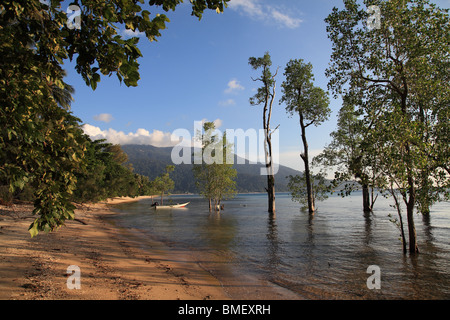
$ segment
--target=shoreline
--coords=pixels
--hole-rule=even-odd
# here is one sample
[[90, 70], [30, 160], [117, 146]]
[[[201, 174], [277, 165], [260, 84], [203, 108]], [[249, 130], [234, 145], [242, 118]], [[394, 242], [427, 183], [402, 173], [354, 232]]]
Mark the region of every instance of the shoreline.
[[[146, 241], [144, 248], [138, 237], [132, 231], [118, 228], [102, 218], [115, 213], [109, 206], [120, 203], [139, 201], [151, 197], [138, 197], [136, 198], [114, 198], [76, 210], [76, 221], [67, 221], [65, 226], [49, 234], [41, 233], [32, 239], [28, 232], [28, 227], [33, 220], [31, 215], [32, 204], [16, 204], [11, 209], [0, 205], [0, 300], [135, 300], [226, 300], [231, 299], [218, 280], [198, 263], [187, 258], [186, 253], [169, 250], [162, 244], [155, 241]], [[81, 289], [69, 289], [67, 268], [73, 265], [79, 267]]]

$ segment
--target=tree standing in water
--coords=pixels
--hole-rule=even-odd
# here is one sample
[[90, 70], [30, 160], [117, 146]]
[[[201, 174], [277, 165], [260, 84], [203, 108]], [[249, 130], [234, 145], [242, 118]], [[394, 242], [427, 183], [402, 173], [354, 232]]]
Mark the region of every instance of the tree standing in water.
[[217, 131], [213, 122], [205, 122], [203, 125], [203, 132], [196, 132], [196, 139], [201, 142], [202, 147], [196, 156], [202, 158], [202, 163], [193, 165], [193, 174], [196, 181], [196, 186], [201, 194], [209, 200], [209, 211], [215, 210], [220, 211], [221, 205], [221, 201], [225, 199], [234, 197], [236, 193], [236, 180], [237, 172], [230, 160], [231, 155], [231, 146], [228, 142], [225, 134], [221, 137]]
[[[332, 12], [325, 20], [327, 24], [327, 32], [333, 46], [330, 65], [326, 72], [329, 82], [328, 86], [333, 92], [335, 96], [342, 95], [344, 99], [358, 97], [357, 111], [366, 123], [370, 123], [372, 128], [367, 137], [371, 142], [372, 157], [376, 158], [378, 167], [386, 178], [379, 187], [398, 191], [403, 204], [406, 208], [410, 254], [416, 254], [418, 250], [414, 220], [414, 210], [416, 206], [423, 212], [427, 212], [433, 202], [449, 198], [450, 172], [448, 161], [450, 155], [449, 138], [449, 98], [450, 94], [448, 36], [450, 32], [450, 21], [447, 9], [441, 9], [426, 0], [403, 0], [377, 1], [380, 23], [374, 29], [370, 23], [372, 17], [356, 0], [346, 0], [344, 9], [333, 8]], [[396, 200], [396, 206], [400, 216], [400, 201]]]
[[[304, 63], [302, 59], [297, 59], [289, 61], [285, 69], [285, 74], [286, 79], [282, 84], [283, 95], [281, 99], [280, 103], [286, 103], [286, 110], [291, 116], [298, 113], [301, 130], [301, 137], [304, 149], [303, 153], [300, 155], [304, 163], [305, 169], [304, 176], [306, 184], [308, 210], [311, 215], [315, 212], [315, 199], [313, 189], [314, 182], [310, 167], [309, 154], [309, 149], [306, 134], [306, 130], [309, 126], [313, 125], [317, 126], [328, 119], [331, 112], [329, 105], [329, 98], [324, 90], [313, 85], [314, 77], [312, 71], [312, 63]], [[291, 179], [290, 185], [295, 184], [295, 181]]]
[[276, 83], [275, 78], [278, 72], [278, 68], [274, 75], [270, 70], [272, 63], [270, 54], [267, 51], [264, 56], [259, 58], [251, 57], [249, 59], [249, 65], [255, 70], [262, 69], [262, 73], [261, 77], [251, 80], [262, 82], [262, 87], [258, 88], [256, 94], [250, 98], [250, 105], [263, 105], [263, 127], [265, 135], [265, 139], [264, 143], [266, 168], [267, 182], [266, 192], [268, 193], [268, 211], [271, 215], [275, 213], [275, 181], [273, 167], [272, 142], [272, 134], [277, 128], [274, 130], [270, 130], [270, 124], [272, 112], [272, 108], [275, 98]]

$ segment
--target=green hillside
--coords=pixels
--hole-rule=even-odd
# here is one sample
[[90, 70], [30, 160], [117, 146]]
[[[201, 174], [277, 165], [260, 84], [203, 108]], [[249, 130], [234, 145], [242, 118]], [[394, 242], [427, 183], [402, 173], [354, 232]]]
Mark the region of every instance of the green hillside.
[[[172, 164], [171, 156], [172, 148], [162, 148], [146, 145], [123, 145], [122, 149], [128, 156], [129, 163], [131, 163], [136, 173], [147, 176], [152, 180], [164, 171], [165, 165]], [[238, 192], [263, 192], [267, 182], [266, 176], [260, 176], [260, 168], [264, 167], [259, 164], [250, 164], [247, 160], [245, 164], [236, 164], [238, 159], [235, 155], [235, 164], [234, 166], [238, 173], [237, 180], [237, 188]], [[191, 164], [175, 165], [175, 171], [170, 175], [175, 182], [175, 188], [174, 192], [181, 193], [187, 192], [192, 193], [197, 193]], [[275, 176], [277, 192], [288, 192], [286, 176], [299, 174], [299, 171], [280, 165], [278, 172]]]

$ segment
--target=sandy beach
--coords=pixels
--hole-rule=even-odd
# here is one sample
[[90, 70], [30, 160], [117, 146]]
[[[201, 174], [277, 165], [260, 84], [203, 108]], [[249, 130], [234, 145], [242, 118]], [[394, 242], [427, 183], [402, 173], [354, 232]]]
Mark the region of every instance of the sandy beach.
[[[16, 204], [12, 207], [0, 206], [0, 300], [71, 300], [75, 299], [90, 300], [126, 300], [130, 299], [149, 300], [222, 300], [230, 299], [218, 280], [198, 264], [184, 256], [183, 252], [168, 251], [159, 243], [146, 242], [145, 247], [132, 232], [115, 227], [102, 218], [113, 213], [109, 205], [127, 201], [136, 201], [146, 197], [139, 198], [118, 198], [77, 209], [76, 214], [77, 221], [67, 221], [65, 226], [52, 233], [40, 233], [37, 237], [31, 238], [27, 228], [33, 220], [31, 204]], [[67, 268], [73, 265], [79, 267], [81, 289], [69, 289], [67, 284], [72, 275], [67, 273]]]

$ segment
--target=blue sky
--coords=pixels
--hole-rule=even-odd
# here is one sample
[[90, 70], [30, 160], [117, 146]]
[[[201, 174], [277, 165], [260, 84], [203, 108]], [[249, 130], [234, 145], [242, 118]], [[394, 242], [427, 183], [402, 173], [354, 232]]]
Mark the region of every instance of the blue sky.
[[[286, 63], [291, 59], [302, 59], [313, 64], [315, 77], [315, 85], [327, 89], [327, 80], [324, 73], [328, 65], [331, 52], [331, 44], [327, 37], [325, 19], [334, 6], [342, 7], [342, 0], [317, 0], [313, 1], [299, 0], [232, 0], [222, 15], [213, 11], [205, 13], [201, 21], [191, 16], [189, 2], [178, 7], [176, 11], [167, 13], [170, 20], [158, 41], [150, 43], [144, 36], [140, 41], [140, 47], [143, 57], [139, 60], [141, 77], [138, 87], [127, 87], [115, 77], [103, 77], [95, 91], [87, 87], [70, 62], [65, 63], [69, 75], [65, 80], [76, 88], [72, 112], [84, 122], [86, 132], [94, 136], [104, 136], [114, 143], [136, 143], [166, 146], [171, 133], [177, 129], [184, 128], [194, 133], [194, 121], [217, 120], [221, 130], [230, 129], [262, 129], [262, 107], [250, 106], [249, 99], [259, 85], [250, 79], [259, 75], [248, 66], [248, 58], [252, 56], [259, 57], [269, 50], [274, 68], [279, 66], [277, 99], [273, 109], [272, 128], [280, 124], [280, 163], [302, 171], [303, 165], [299, 155], [302, 149], [298, 116], [290, 118], [278, 101], [281, 97], [280, 85], [284, 79], [283, 72]], [[329, 135], [335, 128], [337, 115], [341, 102], [332, 98], [330, 106], [333, 112], [329, 120], [317, 128], [308, 128], [307, 136], [313, 156], [332, 140]], [[439, 6], [449, 8], [450, 0], [435, 0]]]

